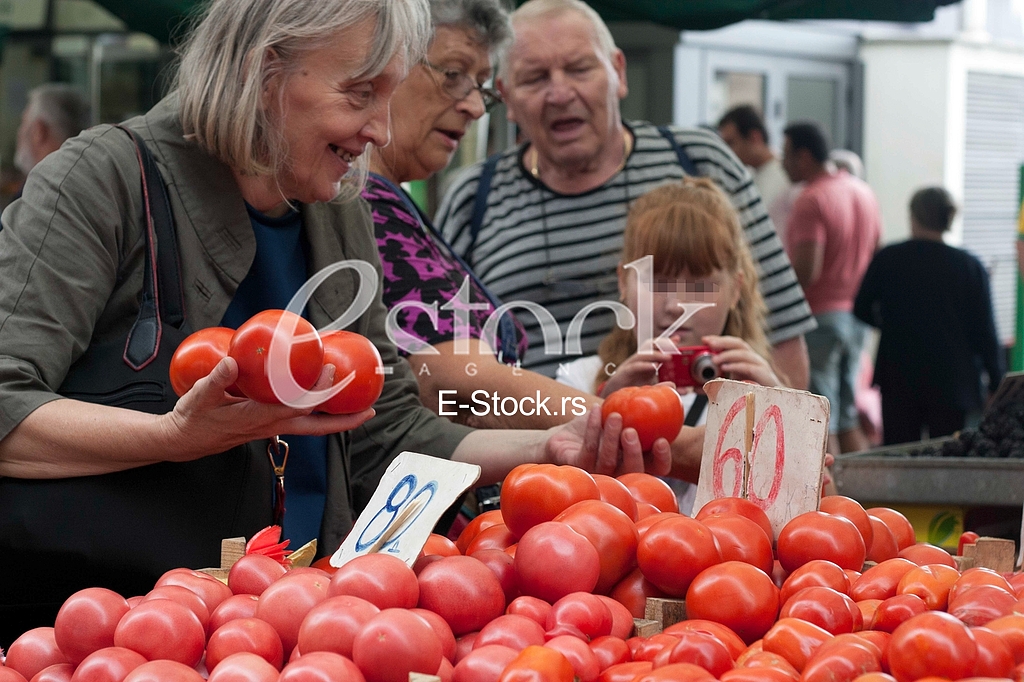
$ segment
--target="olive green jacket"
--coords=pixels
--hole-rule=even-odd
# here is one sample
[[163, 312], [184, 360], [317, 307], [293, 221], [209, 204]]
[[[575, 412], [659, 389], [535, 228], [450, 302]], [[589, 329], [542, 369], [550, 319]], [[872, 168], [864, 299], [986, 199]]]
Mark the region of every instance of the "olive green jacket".
[[[0, 235], [0, 439], [36, 408], [59, 397], [54, 391], [90, 343], [122, 337], [135, 321], [142, 287], [144, 207], [136, 152], [129, 137], [116, 127], [98, 126], [71, 140], [40, 163], [28, 178], [22, 198], [4, 210]], [[193, 330], [218, 325], [254, 258], [256, 243], [244, 202], [229, 168], [184, 139], [173, 95], [125, 125], [140, 134], [156, 158], [169, 193], [178, 240], [187, 325]], [[321, 530], [322, 551], [333, 551], [350, 528], [390, 460], [406, 449], [448, 458], [469, 430], [439, 418], [420, 404], [416, 379], [385, 333], [386, 310], [381, 301], [379, 279], [372, 306], [347, 329], [366, 335], [379, 350], [385, 366], [391, 369], [373, 419], [351, 433], [348, 445], [339, 437], [331, 437], [328, 455], [328, 497]], [[301, 210], [310, 251], [310, 274], [344, 259], [362, 259], [381, 271], [369, 210], [361, 199], [346, 203], [303, 205]], [[307, 306], [310, 319], [319, 329], [342, 315], [355, 296], [358, 277], [351, 269], [332, 274], [317, 290]], [[251, 444], [252, 456], [265, 459], [265, 443]]]

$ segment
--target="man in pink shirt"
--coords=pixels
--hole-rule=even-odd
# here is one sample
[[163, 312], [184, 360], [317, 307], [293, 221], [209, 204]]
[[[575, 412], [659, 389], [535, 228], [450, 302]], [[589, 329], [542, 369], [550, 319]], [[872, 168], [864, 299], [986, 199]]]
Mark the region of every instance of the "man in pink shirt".
[[815, 123], [796, 123], [785, 129], [783, 166], [793, 183], [803, 182], [807, 185], [794, 203], [788, 218], [786, 246], [795, 271], [818, 325], [817, 329], [806, 334], [810, 363], [810, 390], [828, 398], [831, 406], [829, 452], [837, 453], [866, 449], [869, 444], [860, 427], [854, 400], [854, 390], [866, 327], [852, 315], [853, 302], [864, 274], [879, 244], [881, 220], [876, 198], [867, 184], [844, 171], [831, 173], [826, 166], [829, 149], [824, 135]]

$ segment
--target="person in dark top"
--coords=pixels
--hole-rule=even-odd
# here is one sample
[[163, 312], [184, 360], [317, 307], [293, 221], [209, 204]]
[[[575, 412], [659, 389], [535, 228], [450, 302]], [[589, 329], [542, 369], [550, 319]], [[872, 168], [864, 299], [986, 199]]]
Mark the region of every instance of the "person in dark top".
[[911, 240], [883, 248], [872, 260], [855, 300], [854, 313], [861, 320], [881, 330], [873, 381], [881, 389], [884, 438], [885, 445], [920, 440], [927, 428], [927, 438], [948, 435], [962, 428], [970, 415], [984, 405], [982, 372], [986, 372], [988, 393], [994, 392], [1005, 371], [995, 326], [988, 275], [981, 261], [966, 251], [944, 244], [943, 233], [949, 230], [956, 208], [948, 192], [939, 186], [919, 190], [911, 200]]

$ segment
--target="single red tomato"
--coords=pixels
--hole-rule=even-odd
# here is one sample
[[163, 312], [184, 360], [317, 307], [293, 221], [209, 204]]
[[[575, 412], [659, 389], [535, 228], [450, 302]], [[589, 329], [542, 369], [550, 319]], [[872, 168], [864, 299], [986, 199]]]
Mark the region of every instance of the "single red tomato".
[[757, 523], [746, 517], [734, 513], [705, 516], [701, 521], [710, 529], [720, 549], [723, 561], [741, 561], [755, 566], [770, 575], [774, 565], [774, 560], [771, 540]]
[[639, 538], [642, 538], [650, 527], [662, 520], [682, 516], [677, 512], [657, 512], [641, 519], [635, 525]]
[[[436, 634], [426, 621], [405, 609], [392, 608], [384, 610], [372, 617], [353, 642], [353, 660], [368, 682], [408, 682], [409, 674], [413, 672], [433, 675], [440, 667], [442, 656], [442, 646]], [[458, 559], [461, 557], [450, 557], [446, 560]]]
[[34, 676], [30, 682], [70, 682], [75, 666], [70, 663], [60, 663], [46, 667]]
[[693, 630], [705, 632], [713, 636], [727, 647], [731, 656], [735, 661], [747, 648], [747, 644], [728, 626], [711, 620], [694, 618], [688, 618], [663, 629], [664, 634], [677, 634], [681, 632]]
[[125, 648], [112, 646], [95, 651], [84, 659], [76, 668], [71, 678], [72, 682], [121, 682], [133, 670], [146, 662], [145, 658], [140, 654]]
[[129, 609], [127, 601], [120, 594], [104, 588], [87, 588], [73, 594], [64, 602], [56, 617], [54, 627], [54, 637], [58, 646], [69, 662], [77, 665], [90, 654], [101, 649], [113, 646], [113, 634], [119, 620]]
[[544, 600], [534, 597], [526, 595], [521, 595], [509, 603], [505, 613], [525, 616], [535, 621], [542, 626], [546, 626], [547, 616], [551, 608], [551, 604]]
[[426, 609], [418, 608], [409, 610], [425, 620], [431, 627], [437, 636], [442, 647], [442, 656], [449, 661], [454, 660], [456, 653], [456, 640], [453, 632], [447, 623], [440, 615]]
[[553, 649], [541, 646], [529, 646], [519, 653], [506, 667], [499, 678], [499, 682], [574, 682], [575, 672], [571, 664], [563, 654]]
[[550, 521], [575, 503], [584, 500], [600, 500], [600, 494], [597, 486], [590, 474], [576, 467], [550, 464], [524, 464], [516, 467], [506, 476], [501, 489], [501, 511], [504, 522], [513, 535], [519, 538], [531, 528], [541, 523]]
[[1024, 663], [1024, 616], [1016, 613], [993, 620], [986, 624], [985, 628], [999, 635], [1012, 651], [1016, 664]]
[[481, 513], [472, 519], [467, 526], [463, 529], [455, 543], [460, 553], [465, 554], [468, 547], [478, 533], [490, 526], [504, 523], [501, 510], [497, 509]]
[[653, 515], [656, 515], [662, 513], [660, 509], [649, 503], [637, 501], [636, 502], [638, 511], [637, 514], [637, 521], [639, 522]]
[[627, 645], [631, 646], [631, 652], [634, 661], [653, 661], [658, 654], [667, 647], [670, 648], [679, 641], [679, 637], [675, 634], [671, 634], [662, 632], [645, 638], [635, 637], [627, 641]]
[[219, 362], [227, 356], [234, 330], [224, 327], [212, 327], [199, 330], [189, 335], [176, 349], [171, 359], [169, 373], [172, 390], [180, 397], [190, 390], [196, 382], [208, 376]]
[[503, 551], [517, 543], [518, 537], [507, 528], [502, 522], [483, 529], [478, 533], [468, 545], [464, 554], [468, 556], [487, 549], [495, 549]]
[[6, 655], [5, 666], [19, 673], [29, 680], [42, 670], [52, 665], [69, 662], [65, 655], [56, 644], [54, 628], [48, 627], [39, 627], [27, 631], [18, 637], [9, 647]]
[[952, 590], [947, 612], [954, 616], [969, 626], [982, 626], [993, 620], [1011, 614], [1017, 602], [1015, 595], [994, 585], [986, 584], [979, 584], [960, 592], [954, 599]]
[[962, 556], [963, 552], [964, 546], [970, 544], [975, 544], [980, 538], [979, 534], [973, 531], [964, 531], [961, 535], [958, 541], [957, 552], [957, 556]]
[[957, 600], [958, 596], [972, 588], [981, 585], [988, 585], [997, 587], [1012, 595], [1016, 595], [1014, 589], [1002, 575], [990, 569], [981, 567], [973, 567], [963, 571], [960, 576], [950, 589], [948, 597], [950, 603]]
[[183, 587], [198, 594], [211, 614], [224, 600], [232, 596], [231, 590], [221, 581], [208, 574], [189, 569], [172, 569], [166, 573], [156, 582], [155, 587], [159, 587], [167, 585], [173, 585]]
[[483, 626], [473, 644], [473, 649], [494, 645], [498, 645], [510, 648], [518, 652], [531, 645], [543, 645], [545, 641], [545, 629], [537, 622], [523, 615], [506, 614], [499, 616]]
[[828, 587], [844, 594], [849, 594], [851, 589], [851, 582], [844, 570], [833, 562], [819, 559], [810, 561], [796, 569], [788, 576], [782, 586], [780, 596], [781, 603], [785, 603], [794, 594], [804, 588], [814, 586], [821, 586]]
[[561, 635], [549, 639], [543, 646], [559, 652], [569, 661], [575, 671], [575, 678], [581, 682], [594, 682], [601, 671], [599, 662], [586, 641], [577, 637], [569, 635]]
[[778, 558], [783, 568], [792, 571], [813, 559], [824, 559], [832, 562], [845, 569], [860, 570], [864, 563], [866, 548], [860, 532], [854, 524], [846, 518], [815, 511], [798, 515], [789, 521], [779, 533], [777, 545]]
[[639, 508], [644, 503], [654, 506], [660, 512], [679, 512], [678, 502], [672, 488], [663, 480], [653, 475], [641, 472], [636, 472], [619, 475], [616, 479], [624, 484], [638, 504], [638, 517], [643, 518]]
[[199, 662], [202, 656], [206, 640], [205, 631], [198, 618], [192, 611], [178, 602], [167, 599], [155, 599], [140, 603], [124, 615], [118, 624], [114, 636], [114, 646], [127, 648], [141, 654], [150, 661], [161, 659], [178, 662], [191, 668]]
[[630, 611], [621, 603], [605, 595], [598, 595], [598, 597], [608, 608], [612, 615], [612, 628], [610, 634], [624, 640], [629, 637], [634, 627], [633, 617]]
[[253, 653], [242, 652], [230, 656], [222, 660], [214, 670], [210, 672], [208, 682], [278, 682], [280, 672], [261, 657]]
[[757, 524], [764, 532], [773, 544], [775, 540], [773, 529], [766, 513], [754, 503], [747, 499], [734, 497], [723, 497], [708, 501], [698, 512], [694, 518], [700, 522], [710, 516], [724, 514], [735, 514], [746, 517]]
[[931, 611], [917, 615], [903, 623], [893, 632], [887, 651], [887, 659], [891, 674], [900, 682], [909, 682], [930, 676], [937, 676], [952, 680], [956, 680], [972, 675], [977, 657], [977, 644], [969, 628], [957, 619], [943, 612]]
[[787, 660], [798, 672], [802, 672], [811, 656], [824, 644], [834, 637], [821, 627], [796, 618], [782, 618], [777, 621], [765, 634], [762, 640], [762, 647], [765, 652], [778, 654]]
[[497, 577], [492, 570], [478, 559], [468, 556], [453, 556], [443, 558], [426, 566], [418, 577], [419, 585], [419, 606], [439, 614], [448, 624], [456, 636], [479, 630], [486, 624], [503, 613], [505, 608], [505, 594]]
[[451, 539], [436, 533], [431, 533], [428, 538], [421, 552], [424, 555], [454, 556], [462, 553]]
[[606, 398], [602, 405], [602, 421], [606, 420], [613, 413], [619, 413], [622, 419], [623, 428], [634, 428], [637, 432], [642, 450], [649, 451], [657, 439], [664, 438], [670, 442], [675, 439], [683, 425], [684, 415], [678, 393], [668, 385], [659, 384], [652, 386], [630, 386], [616, 390]]
[[855, 602], [862, 615], [862, 621], [866, 629], [869, 628], [879, 605], [883, 602], [879, 599], [865, 599]]
[[862, 674], [881, 672], [880, 654], [867, 643], [862, 643], [850, 640], [825, 644], [813, 655], [806, 665], [800, 678], [802, 682], [851, 682]]
[[472, 650], [479, 632], [473, 632], [456, 638], [456, 650], [454, 662], [456, 664], [468, 655]]
[[913, 594], [921, 598], [930, 610], [945, 610], [948, 602], [948, 594], [952, 586], [960, 576], [960, 572], [956, 569], [943, 564], [930, 564], [916, 567], [904, 575], [897, 587], [897, 594]]
[[899, 548], [895, 536], [888, 526], [877, 517], [870, 515], [868, 517], [872, 527], [872, 541], [868, 549], [867, 560], [879, 563], [898, 557]]
[[225, 623], [233, 619], [254, 617], [258, 603], [258, 596], [250, 594], [238, 594], [225, 600], [211, 613], [208, 625], [208, 632], [214, 632]]
[[638, 519], [638, 511], [637, 504], [629, 490], [622, 482], [610, 476], [602, 474], [591, 474], [598, 487], [602, 501], [609, 503], [621, 510], [635, 523]]
[[678, 663], [689, 663], [700, 666], [717, 678], [723, 673], [734, 667], [734, 662], [727, 647], [714, 636], [706, 632], [694, 630], [678, 632], [679, 641], [675, 645], [666, 647], [654, 658], [653, 663], [655, 669], [668, 665]]
[[687, 617], [713, 621], [729, 628], [748, 644], [763, 636], [775, 621], [779, 608], [779, 591], [767, 574], [753, 566], [742, 562], [730, 561], [708, 567], [693, 579], [686, 594]]
[[612, 635], [593, 639], [589, 644], [591, 650], [594, 654], [598, 662], [600, 671], [602, 672], [614, 665], [631, 661], [631, 655], [628, 646], [622, 638]]
[[[282, 399], [295, 400], [315, 384], [323, 368], [324, 348], [319, 335], [310, 323], [296, 314], [281, 310], [265, 310], [253, 316], [239, 327], [233, 335], [228, 354], [238, 363], [238, 377], [235, 385], [248, 398], [262, 403], [280, 404]], [[288, 360], [287, 367], [271, 368], [269, 360], [272, 343], [276, 340]], [[292, 389], [286, 380], [289, 372], [299, 389]], [[271, 387], [271, 372], [275, 378], [275, 387]]]
[[627, 574], [636, 567], [637, 559], [638, 534], [634, 524], [625, 513], [608, 503], [598, 500], [585, 500], [576, 503], [555, 517], [555, 521], [564, 523], [588, 539], [598, 551], [600, 562], [600, 572], [598, 582], [594, 589], [597, 593], [606, 594]]
[[282, 564], [270, 557], [262, 554], [246, 554], [239, 558], [231, 567], [228, 577], [228, 586], [234, 595], [242, 594], [259, 595], [272, 583], [285, 574], [287, 570]]
[[548, 614], [545, 626], [547, 631], [551, 631], [556, 625], [567, 624], [576, 626], [589, 640], [611, 634], [612, 624], [612, 614], [609, 608], [598, 596], [584, 592], [576, 592], [565, 596], [554, 603]]
[[380, 609], [393, 608], [414, 608], [420, 599], [418, 576], [407, 564], [396, 556], [380, 553], [371, 553], [358, 556], [340, 567], [330, 579], [327, 596], [332, 597], [344, 595], [356, 596], [368, 601]]
[[350, 381], [344, 389], [318, 406], [317, 410], [332, 414], [353, 414], [371, 408], [382, 393], [384, 381], [384, 367], [379, 352], [369, 339], [359, 334], [341, 330], [324, 333], [321, 337], [323, 345], [323, 364], [334, 364], [335, 372], [332, 386], [345, 381]]
[[208, 670], [214, 670], [222, 660], [235, 653], [245, 652], [257, 654], [279, 670], [283, 663], [283, 648], [280, 637], [270, 624], [257, 618], [233, 619], [213, 632], [207, 643], [206, 662]]
[[891, 530], [896, 539], [898, 548], [901, 550], [916, 543], [916, 534], [912, 525], [905, 515], [898, 511], [884, 507], [873, 507], [865, 510], [868, 515], [877, 517]]
[[898, 586], [904, 575], [916, 568], [916, 564], [902, 558], [893, 558], [879, 563], [865, 571], [852, 585], [849, 593], [852, 598], [857, 601], [868, 599], [886, 599], [896, 595]]
[[340, 655], [329, 652], [313, 652], [288, 663], [282, 671], [279, 678], [279, 682], [366, 682], [366, 678], [354, 662]]
[[972, 675], [976, 677], [1005, 678], [1009, 677], [1016, 664], [1014, 654], [1004, 639], [997, 633], [985, 627], [976, 627], [971, 629], [977, 646], [977, 657], [974, 670]]
[[639, 567], [627, 575], [613, 588], [609, 596], [624, 606], [634, 618], [645, 618], [646, 598], [651, 597], [661, 598], [669, 595], [645, 578]]
[[279, 579], [269, 586], [259, 598], [255, 617], [265, 621], [274, 627], [281, 639], [284, 655], [287, 658], [295, 647], [302, 621], [314, 607], [327, 599], [329, 580], [315, 573], [297, 573], [292, 572]]
[[840, 495], [829, 495], [821, 498], [819, 505], [819, 511], [846, 518], [855, 525], [861, 534], [866, 548], [871, 547], [873, 536], [873, 529], [867, 514], [862, 505], [854, 499]]
[[202, 676], [193, 668], [174, 660], [152, 660], [136, 668], [125, 678], [124, 682], [202, 682]]
[[780, 618], [795, 617], [817, 625], [834, 635], [859, 631], [863, 625], [863, 618], [858, 607], [849, 596], [826, 587], [817, 586], [805, 588], [793, 595], [783, 606], [779, 614]]
[[708, 567], [721, 562], [722, 558], [713, 534], [705, 525], [688, 517], [681, 516], [662, 520], [650, 527], [638, 545], [637, 553], [638, 565], [644, 576], [660, 589], [675, 597], [683, 597], [695, 576]]
[[520, 539], [514, 561], [517, 582], [522, 593], [553, 602], [572, 592], [592, 592], [600, 576], [600, 558], [597, 550], [588, 539], [565, 524], [551, 521], [539, 524], [529, 529]]
[[13, 669], [0, 664], [0, 682], [29, 682], [22, 675]]
[[956, 568], [956, 564], [949, 552], [939, 547], [926, 543], [917, 543], [900, 550], [897, 556], [907, 559], [920, 566], [931, 564], [943, 564], [951, 567]]
[[497, 682], [506, 666], [515, 659], [519, 652], [511, 647], [492, 644], [473, 649], [455, 665], [453, 673], [453, 682]]
[[915, 594], [902, 594], [887, 598], [877, 605], [868, 627], [874, 630], [891, 633], [900, 625], [911, 618], [928, 610], [924, 601]]

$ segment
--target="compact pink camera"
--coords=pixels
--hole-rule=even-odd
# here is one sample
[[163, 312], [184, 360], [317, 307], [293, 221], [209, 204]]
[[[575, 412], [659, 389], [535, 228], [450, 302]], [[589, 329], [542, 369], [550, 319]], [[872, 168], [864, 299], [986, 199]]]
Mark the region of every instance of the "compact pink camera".
[[719, 377], [718, 370], [712, 360], [716, 353], [706, 346], [678, 347], [679, 354], [671, 356], [669, 362], [663, 363], [659, 369], [659, 380], [674, 382], [677, 388], [690, 387], [702, 387], [706, 382]]

